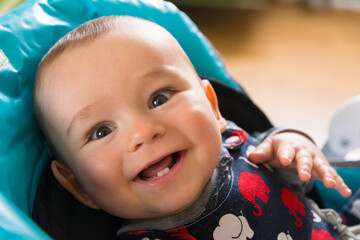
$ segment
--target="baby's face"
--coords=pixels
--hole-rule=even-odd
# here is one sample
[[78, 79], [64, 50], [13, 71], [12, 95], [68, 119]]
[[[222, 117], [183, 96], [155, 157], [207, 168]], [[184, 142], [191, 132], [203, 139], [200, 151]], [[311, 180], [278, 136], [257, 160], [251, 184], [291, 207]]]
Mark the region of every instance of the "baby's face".
[[218, 161], [221, 149], [221, 132], [225, 126], [216, 106], [205, 95], [207, 83], [200, 83], [197, 75], [185, 55], [176, 43], [161, 32], [153, 33], [151, 39], [145, 37], [139, 40], [138, 36], [121, 37], [113, 33], [99, 38], [92, 42], [66, 50], [44, 72], [45, 79], [50, 79], [45, 96], [51, 138], [84, 191], [79, 196], [89, 196], [95, 205], [117, 216], [128, 218], [142, 218], [157, 217], [175, 213], [187, 207], [198, 197], [211, 175]]

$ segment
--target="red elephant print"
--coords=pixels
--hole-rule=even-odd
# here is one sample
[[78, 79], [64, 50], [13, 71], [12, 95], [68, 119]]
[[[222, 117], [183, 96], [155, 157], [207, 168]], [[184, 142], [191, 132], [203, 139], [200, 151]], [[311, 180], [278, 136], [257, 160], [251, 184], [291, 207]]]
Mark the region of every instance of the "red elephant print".
[[242, 195], [249, 201], [254, 204], [258, 211], [254, 210], [253, 213], [256, 217], [262, 215], [262, 209], [258, 203], [257, 203], [255, 198], [257, 197], [263, 201], [263, 202], [267, 203], [269, 199], [268, 194], [270, 193], [270, 189], [265, 183], [261, 177], [255, 173], [253, 174], [249, 172], [243, 172], [239, 174], [239, 178], [238, 187]]
[[326, 231], [322, 229], [320, 230], [313, 229], [312, 232], [311, 240], [319, 240], [317, 239], [326, 240], [334, 240], [334, 238]]
[[286, 207], [289, 209], [297, 220], [298, 221], [294, 223], [297, 227], [301, 227], [303, 223], [299, 216], [298, 217], [297, 212], [301, 214], [303, 216], [305, 216], [305, 205], [301, 202], [298, 200], [297, 195], [288, 189], [286, 188], [282, 188], [282, 194], [281, 198]]
[[237, 140], [233, 143], [232, 143], [230, 147], [234, 147], [241, 143], [245, 143], [248, 137], [247, 132], [245, 132], [245, 131], [241, 129], [236, 129], [238, 130], [233, 131], [231, 135], [231, 137], [237, 137]]

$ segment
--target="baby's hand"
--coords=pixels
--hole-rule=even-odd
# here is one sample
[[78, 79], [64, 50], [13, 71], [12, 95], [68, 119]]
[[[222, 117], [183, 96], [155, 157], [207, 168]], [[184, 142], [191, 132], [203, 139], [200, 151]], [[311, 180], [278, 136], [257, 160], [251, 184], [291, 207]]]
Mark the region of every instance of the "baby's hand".
[[261, 163], [266, 162], [275, 167], [280, 168], [286, 168], [292, 171], [297, 172], [301, 181], [307, 181], [311, 179], [323, 180], [324, 185], [328, 188], [335, 188], [342, 196], [347, 197], [351, 196], [351, 191], [333, 167], [332, 168], [319, 148], [314, 143], [304, 136], [298, 133], [292, 132], [282, 132], [267, 138], [249, 155], [249, 160], [256, 163]]

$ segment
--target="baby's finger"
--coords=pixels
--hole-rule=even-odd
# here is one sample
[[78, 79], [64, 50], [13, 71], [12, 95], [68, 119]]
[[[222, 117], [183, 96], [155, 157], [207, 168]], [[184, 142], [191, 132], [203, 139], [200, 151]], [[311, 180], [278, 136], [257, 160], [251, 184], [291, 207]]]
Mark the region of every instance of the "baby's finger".
[[314, 170], [315, 170], [319, 180], [322, 180], [326, 188], [333, 188], [339, 192], [343, 197], [347, 197], [351, 196], [351, 191], [342, 178], [338, 174], [334, 168], [330, 166], [330, 164], [324, 159], [320, 157], [316, 157], [314, 160]]
[[274, 156], [272, 144], [270, 140], [266, 140], [259, 144], [253, 152], [249, 154], [249, 160], [254, 162], [257, 163], [267, 162], [273, 159], [273, 154]]
[[[333, 177], [334, 178], [330, 181], [334, 181], [334, 186], [333, 188], [339, 192], [343, 197], [350, 197], [352, 193], [350, 188], [346, 185], [344, 181], [341, 177], [336, 171], [335, 169], [330, 166], [330, 171]], [[325, 186], [328, 184], [329, 186], [329, 183], [326, 183], [325, 182], [329, 180], [330, 179], [325, 179], [323, 180], [325, 185]]]
[[281, 146], [278, 151], [277, 154], [279, 161], [280, 159], [281, 164], [285, 166], [289, 166], [292, 163], [295, 156], [295, 149], [293, 147], [287, 146]]
[[316, 174], [318, 180], [322, 180], [324, 184], [327, 188], [331, 188], [335, 187], [336, 184], [334, 172], [333, 173], [332, 168], [329, 164], [324, 158], [316, 156], [314, 159], [313, 168], [313, 170]]
[[301, 181], [307, 181], [311, 179], [311, 173], [313, 166], [313, 158], [311, 154], [308, 151], [304, 150], [300, 150], [300, 151], [296, 153], [296, 155], [295, 160], [298, 172], [299, 177]]
[[347, 197], [346, 198], [351, 196], [352, 194], [352, 192], [350, 188], [343, 182], [342, 184], [337, 184], [335, 188], [335, 190], [337, 190], [343, 197]]

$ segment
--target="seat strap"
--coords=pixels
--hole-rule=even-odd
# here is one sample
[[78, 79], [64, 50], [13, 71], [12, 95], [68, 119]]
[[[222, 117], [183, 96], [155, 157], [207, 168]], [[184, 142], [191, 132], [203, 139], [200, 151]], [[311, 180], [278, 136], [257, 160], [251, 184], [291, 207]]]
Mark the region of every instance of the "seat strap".
[[340, 236], [342, 240], [360, 240], [360, 224], [349, 227], [345, 226], [347, 225], [342, 224], [342, 219], [338, 213], [335, 210], [331, 209], [320, 209], [316, 203], [310, 199], [307, 200], [309, 200], [314, 211], [327, 223], [332, 226], [336, 229]]

